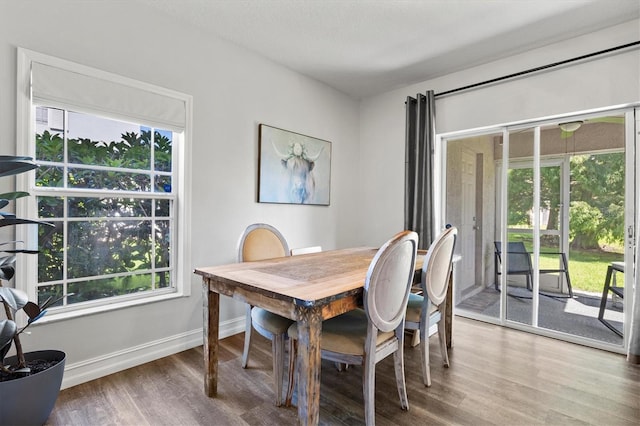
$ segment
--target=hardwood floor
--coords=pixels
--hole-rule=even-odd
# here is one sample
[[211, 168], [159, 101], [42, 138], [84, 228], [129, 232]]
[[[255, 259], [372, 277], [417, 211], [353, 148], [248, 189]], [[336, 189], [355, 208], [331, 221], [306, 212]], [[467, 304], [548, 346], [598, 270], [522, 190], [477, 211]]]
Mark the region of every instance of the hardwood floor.
[[[407, 385], [410, 408], [408, 412], [400, 410], [391, 357], [378, 364], [376, 386], [376, 421], [378, 425], [456, 424], [465, 425], [531, 425], [535, 424], [640, 425], [640, 367], [628, 364], [623, 356], [463, 318], [456, 318], [454, 329], [454, 346], [450, 353], [451, 368], [442, 367], [436, 337], [431, 337], [432, 388], [422, 386], [418, 347], [405, 349]], [[243, 334], [221, 340], [218, 397], [210, 400], [203, 393], [202, 347], [190, 350], [62, 391], [46, 425], [280, 425], [297, 424], [296, 408], [277, 408], [273, 404], [270, 343], [256, 334], [247, 370], [240, 368]], [[320, 424], [328, 425], [355, 425], [364, 423], [361, 367], [352, 365], [346, 372], [338, 372], [331, 362], [322, 361]]]

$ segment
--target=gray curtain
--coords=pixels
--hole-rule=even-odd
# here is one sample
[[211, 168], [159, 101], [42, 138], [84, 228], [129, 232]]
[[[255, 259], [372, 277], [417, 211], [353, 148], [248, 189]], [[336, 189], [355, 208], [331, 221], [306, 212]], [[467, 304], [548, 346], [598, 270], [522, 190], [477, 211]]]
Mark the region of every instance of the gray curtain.
[[433, 209], [433, 158], [435, 134], [435, 100], [434, 91], [428, 90], [425, 95], [419, 94], [415, 98], [407, 96], [406, 107], [406, 141], [405, 164], [405, 229], [416, 231], [419, 236], [419, 249], [427, 249], [433, 240], [434, 236]]

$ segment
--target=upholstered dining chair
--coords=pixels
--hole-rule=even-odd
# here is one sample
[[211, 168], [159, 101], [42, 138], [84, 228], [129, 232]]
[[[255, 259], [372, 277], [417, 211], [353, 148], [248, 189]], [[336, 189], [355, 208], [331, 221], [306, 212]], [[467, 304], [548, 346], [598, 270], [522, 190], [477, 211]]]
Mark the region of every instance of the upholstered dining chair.
[[425, 386], [431, 386], [429, 351], [429, 330], [431, 326], [437, 323], [439, 341], [444, 365], [449, 368], [445, 327], [445, 318], [446, 300], [453, 255], [457, 234], [457, 228], [451, 227], [440, 234], [430, 246], [425, 257], [421, 274], [421, 285], [422, 295], [411, 293], [408, 300], [405, 324], [405, 328], [409, 330], [419, 330], [422, 373]]
[[[274, 378], [274, 390], [276, 398], [276, 406], [282, 405], [285, 342], [287, 335], [287, 330], [293, 321], [259, 307], [247, 305], [244, 348], [242, 358], [242, 367], [247, 369], [251, 340], [252, 329], [256, 330], [259, 334], [272, 341], [273, 372]], [[277, 229], [270, 225], [262, 223], [256, 223], [247, 227], [241, 236], [238, 247], [238, 262], [244, 262], [255, 261], [286, 256], [290, 255], [289, 247], [284, 237]]]
[[[321, 357], [335, 362], [363, 366], [363, 389], [366, 425], [375, 424], [375, 366], [379, 362], [393, 353], [397, 387], [402, 409], [409, 409], [405, 383], [403, 350], [404, 342], [404, 316], [413, 278], [418, 240], [418, 235], [411, 231], [404, 231], [397, 234], [383, 245], [377, 252], [370, 264], [366, 276], [363, 295], [364, 309], [353, 310], [323, 322], [320, 341]], [[297, 322], [288, 329], [289, 339], [298, 339]], [[286, 399], [287, 405], [291, 402], [294, 384], [290, 381]], [[296, 357], [296, 346], [292, 345], [291, 357]], [[291, 378], [295, 371], [290, 371]]]

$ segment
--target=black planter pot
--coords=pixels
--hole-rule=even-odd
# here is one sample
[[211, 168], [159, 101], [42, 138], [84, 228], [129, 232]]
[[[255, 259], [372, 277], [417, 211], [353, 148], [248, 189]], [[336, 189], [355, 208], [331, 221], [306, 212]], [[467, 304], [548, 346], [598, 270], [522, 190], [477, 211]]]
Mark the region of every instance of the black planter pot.
[[[24, 358], [28, 361], [36, 359], [55, 360], [59, 361], [56, 365], [46, 370], [21, 378], [0, 383], [0, 425], [10, 425], [14, 426], [23, 425], [40, 425], [44, 424], [52, 411], [60, 389], [63, 376], [66, 356], [64, 352], [53, 350], [46, 350], [26, 353]], [[7, 363], [15, 362], [15, 357], [7, 358]]]

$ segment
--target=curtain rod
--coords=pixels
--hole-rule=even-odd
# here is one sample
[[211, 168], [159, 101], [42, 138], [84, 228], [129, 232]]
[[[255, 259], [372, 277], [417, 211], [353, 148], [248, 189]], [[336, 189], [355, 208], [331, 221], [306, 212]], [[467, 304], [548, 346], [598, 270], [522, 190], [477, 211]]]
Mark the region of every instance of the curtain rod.
[[640, 45], [640, 41], [636, 41], [629, 43], [587, 54], [569, 59], [533, 68], [515, 73], [492, 79], [473, 84], [458, 88], [435, 94], [434, 96], [437, 97], [443, 96], [470, 89], [517, 77], [551, 68], [605, 54], [635, 46]]

